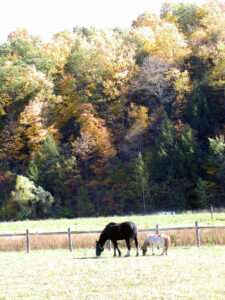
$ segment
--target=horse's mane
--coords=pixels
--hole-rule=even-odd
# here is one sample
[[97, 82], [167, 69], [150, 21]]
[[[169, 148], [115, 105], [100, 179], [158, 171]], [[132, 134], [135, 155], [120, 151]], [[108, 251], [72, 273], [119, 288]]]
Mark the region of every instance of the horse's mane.
[[100, 236], [104, 236], [112, 226], [117, 225], [117, 223], [111, 222], [110, 223], [106, 225], [106, 226], [102, 232]]

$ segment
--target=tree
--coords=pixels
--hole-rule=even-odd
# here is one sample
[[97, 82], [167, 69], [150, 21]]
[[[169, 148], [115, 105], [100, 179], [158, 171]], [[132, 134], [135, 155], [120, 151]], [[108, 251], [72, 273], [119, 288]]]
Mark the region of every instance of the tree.
[[175, 24], [167, 22], [161, 19], [153, 14], [143, 14], [138, 17], [136, 21], [134, 21], [132, 25], [134, 28], [143, 27], [149, 27], [152, 29], [153, 33], [149, 41], [145, 40], [144, 49], [150, 56], [156, 55], [170, 63], [181, 61], [189, 51], [188, 46], [182, 33], [178, 31], [178, 29]]
[[143, 145], [143, 140], [142, 142], [144, 132], [147, 130], [149, 124], [148, 119], [148, 110], [146, 107], [142, 106], [138, 106], [132, 103], [131, 102], [130, 108], [128, 112], [128, 120], [131, 125], [126, 135], [126, 140], [131, 144], [135, 143], [136, 149], [140, 152], [142, 151]]
[[12, 199], [18, 206], [18, 211], [19, 219], [35, 218], [40, 217], [45, 217], [50, 216], [51, 206], [54, 200], [52, 196], [49, 192], [44, 191], [40, 186], [37, 188], [34, 183], [24, 176], [18, 175], [16, 180], [15, 191], [11, 192]]
[[185, 34], [189, 34], [195, 30], [199, 27], [200, 27], [202, 18], [204, 17], [206, 13], [206, 9], [203, 7], [201, 8], [195, 4], [187, 3], [183, 3], [173, 4], [167, 2], [163, 4], [161, 11], [161, 18], [168, 21], [169, 22], [177, 23], [179, 29]]
[[149, 175], [148, 174], [147, 169], [143, 160], [141, 152], [139, 152], [136, 161], [136, 166], [135, 164], [136, 171], [135, 169], [136, 177], [136, 181], [137, 187], [141, 195], [142, 200], [143, 204], [143, 211], [145, 215], [146, 213], [146, 207], [145, 194], [148, 182]]
[[65, 67], [67, 72], [73, 76], [75, 81], [75, 86], [76, 88], [74, 92], [79, 94], [83, 99], [90, 97], [93, 92], [95, 91], [98, 84], [101, 83], [103, 74], [104, 74], [104, 70], [101, 66], [101, 60], [100, 51], [96, 48], [92, 48], [87, 43], [86, 47], [81, 47], [77, 45], [73, 48], [71, 53], [68, 58], [67, 63]]
[[102, 172], [104, 168], [107, 161], [114, 156], [116, 152], [113, 145], [111, 141], [111, 136], [110, 132], [106, 126], [105, 121], [97, 116], [96, 112], [91, 104], [82, 105], [82, 112], [80, 116], [77, 121], [80, 125], [80, 132], [81, 136], [76, 139], [72, 144], [74, 154], [80, 156], [80, 158], [84, 160], [86, 171], [86, 179], [88, 178], [87, 174], [88, 161], [91, 161], [91, 159], [94, 159], [94, 165], [91, 163], [91, 167], [94, 172], [98, 174]]
[[157, 180], [166, 180], [167, 176], [174, 173], [173, 157], [173, 153], [175, 145], [175, 130], [173, 126], [173, 124], [166, 114], [164, 114], [164, 118], [162, 120], [157, 138], [155, 147], [153, 151], [152, 166], [153, 174], [152, 172], [153, 177]]
[[218, 119], [218, 113], [217, 115], [218, 108], [218, 104], [217, 99], [213, 99], [213, 87], [209, 86], [204, 82], [199, 82], [195, 81], [192, 89], [183, 110], [183, 117], [184, 121], [190, 124], [193, 129], [198, 131], [198, 135], [201, 137], [213, 132], [215, 128], [216, 122]]
[[149, 57], [145, 58], [142, 66], [140, 71], [140, 75], [137, 79], [134, 85], [133, 91], [138, 92], [142, 91], [144, 96], [146, 102], [150, 100], [155, 99], [156, 105], [164, 105], [171, 102], [175, 96], [173, 92], [172, 77], [173, 71], [173, 67], [164, 60], [158, 56]]
[[195, 190], [197, 194], [197, 199], [196, 204], [198, 208], [208, 208], [208, 204], [209, 204], [207, 192], [208, 188], [208, 184], [207, 181], [202, 180], [202, 178], [198, 178], [198, 181], [197, 181]]
[[213, 138], [209, 138], [210, 145], [209, 146], [209, 153], [208, 160], [210, 165], [210, 169], [214, 171], [212, 172], [207, 172], [212, 175], [211, 176], [213, 180], [213, 181], [216, 185], [216, 194], [214, 194], [214, 198], [216, 198], [220, 205], [224, 205], [225, 185], [225, 145], [224, 138], [223, 136], [219, 136], [214, 139]]
[[77, 216], [85, 216], [85, 217], [89, 216], [89, 217], [93, 215], [94, 213], [94, 209], [93, 204], [92, 204], [89, 196], [88, 193], [87, 189], [83, 187], [81, 187], [78, 191], [77, 201], [76, 212]]

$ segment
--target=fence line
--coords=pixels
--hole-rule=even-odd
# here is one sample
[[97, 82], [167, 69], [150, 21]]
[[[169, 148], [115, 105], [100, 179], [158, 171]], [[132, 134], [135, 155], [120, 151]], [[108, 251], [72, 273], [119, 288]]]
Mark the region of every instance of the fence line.
[[[54, 235], [68, 235], [68, 239], [69, 249], [72, 253], [73, 249], [72, 242], [72, 235], [81, 234], [98, 234], [102, 232], [103, 231], [96, 230], [98, 231], [71, 231], [68, 227], [68, 231], [56, 232], [31, 232], [27, 229], [25, 233], [5, 234], [0, 234], [0, 238], [3, 237], [26, 237], [27, 254], [28, 253], [30, 252], [30, 236], [35, 236]], [[177, 227], [163, 228], [165, 227], [159, 228], [159, 224], [158, 226], [157, 224], [155, 228], [147, 229], [139, 229], [138, 232], [156, 232], [157, 235], [160, 231], [167, 231], [188, 230], [195, 230], [196, 234], [196, 243], [197, 247], [200, 247], [200, 240], [199, 229], [225, 229], [225, 226], [199, 226], [198, 222], [196, 221], [194, 226]], [[108, 248], [110, 251], [111, 247], [111, 241], [108, 241]]]

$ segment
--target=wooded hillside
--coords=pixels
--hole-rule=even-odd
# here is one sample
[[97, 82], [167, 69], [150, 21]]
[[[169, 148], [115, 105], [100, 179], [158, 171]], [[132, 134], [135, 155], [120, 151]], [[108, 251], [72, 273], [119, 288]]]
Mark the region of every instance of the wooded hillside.
[[56, 33], [51, 42], [45, 43], [40, 38], [32, 36], [24, 29], [18, 29], [9, 34], [8, 41], [0, 46], [0, 220], [91, 216], [148, 212], [158, 210], [182, 210], [225, 205], [225, 6], [222, 1], [214, 0], [201, 7], [191, 4], [177, 4], [165, 3], [162, 7], [160, 16], [144, 13], [135, 20], [129, 30], [117, 28], [108, 30], [74, 27], [73, 32], [67, 31]]

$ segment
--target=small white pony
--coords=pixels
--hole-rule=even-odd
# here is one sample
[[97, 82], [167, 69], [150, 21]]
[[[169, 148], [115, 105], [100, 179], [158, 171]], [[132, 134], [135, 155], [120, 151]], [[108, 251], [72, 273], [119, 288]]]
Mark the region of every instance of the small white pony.
[[161, 254], [162, 255], [163, 255], [165, 251], [166, 256], [167, 255], [167, 251], [170, 243], [170, 237], [166, 234], [152, 234], [148, 236], [143, 245], [141, 248], [143, 252], [143, 256], [145, 256], [147, 251], [147, 247], [150, 246], [152, 249], [152, 255], [155, 255], [154, 250], [154, 246], [162, 246], [163, 250]]

